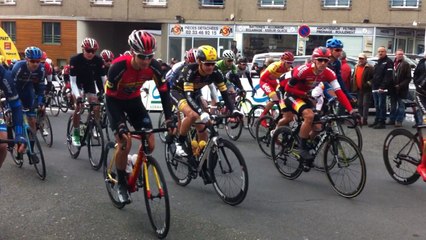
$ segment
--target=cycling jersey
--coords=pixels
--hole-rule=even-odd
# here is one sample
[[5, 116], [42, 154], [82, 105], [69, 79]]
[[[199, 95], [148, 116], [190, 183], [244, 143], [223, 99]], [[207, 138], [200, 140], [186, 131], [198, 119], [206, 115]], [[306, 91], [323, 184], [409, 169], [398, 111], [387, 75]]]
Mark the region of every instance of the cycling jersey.
[[347, 98], [352, 99], [352, 96], [345, 86], [343, 79], [341, 75], [341, 64], [340, 60], [336, 59], [337, 60], [333, 61], [334, 62], [329, 61], [328, 66], [336, 75], [336, 77], [341, 88], [343, 92], [344, 92], [347, 97]]
[[[11, 72], [5, 69], [4, 67], [0, 66], [0, 88], [4, 93], [7, 100], [12, 111], [12, 120], [15, 127], [15, 133], [21, 135], [22, 135], [23, 118], [21, 106], [21, 102], [19, 101], [19, 97], [16, 89], [15, 82], [13, 81]], [[0, 128], [1, 131], [5, 131], [7, 126], [3, 123]]]
[[[262, 90], [269, 96], [276, 94], [275, 92], [278, 85], [278, 83], [277, 79], [283, 74], [291, 70], [285, 67], [284, 63], [280, 61], [276, 61], [268, 66], [261, 74], [260, 77], [260, 81], [259, 83]], [[286, 81], [283, 81], [282, 86], [285, 86]]]
[[226, 86], [229, 87], [234, 85], [238, 87], [239, 89], [244, 90], [242, 86], [241, 82], [238, 75], [237, 68], [235, 64], [233, 64], [230, 66], [226, 65], [225, 61], [223, 60], [221, 60], [216, 63], [217, 68], [220, 70], [225, 77]]
[[[105, 74], [104, 70], [105, 66], [101, 57], [96, 55], [90, 60], [86, 59], [83, 53], [81, 53], [74, 56], [70, 58], [70, 72], [71, 86], [73, 86], [73, 78], [76, 79], [76, 84], [79, 89], [83, 88], [85, 93], [89, 93], [96, 94], [95, 82], [97, 78], [105, 78]], [[75, 95], [75, 91], [73, 90], [73, 91]]]
[[217, 68], [225, 75], [229, 72], [232, 72], [233, 74], [237, 74], [237, 68], [234, 63], [230, 66], [227, 66], [224, 60], [219, 60], [216, 64]]
[[188, 65], [187, 64], [185, 61], [181, 61], [173, 65], [173, 66], [166, 74], [165, 78], [170, 88], [171, 86], [172, 88], [173, 81], [177, 78], [178, 78], [184, 66]]

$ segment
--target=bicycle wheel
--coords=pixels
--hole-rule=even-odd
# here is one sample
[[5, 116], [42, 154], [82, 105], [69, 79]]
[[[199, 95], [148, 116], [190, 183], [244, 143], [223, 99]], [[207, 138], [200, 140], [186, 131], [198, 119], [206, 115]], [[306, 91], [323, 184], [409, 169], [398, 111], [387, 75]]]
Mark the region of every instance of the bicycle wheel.
[[241, 135], [243, 126], [243, 118], [228, 118], [225, 125], [225, 129], [226, 133], [230, 139], [234, 140], [234, 141], [238, 140]]
[[335, 192], [346, 198], [353, 198], [359, 195], [362, 191], [366, 182], [366, 165], [362, 154], [354, 142], [346, 136], [337, 135], [330, 138], [330, 139], [325, 146], [324, 155], [324, 162], [325, 172], [330, 183]]
[[147, 162], [143, 166], [144, 173], [143, 175], [144, 187], [144, 191], [145, 202], [149, 219], [154, 230], [158, 238], [163, 238], [167, 236], [169, 230], [170, 222], [170, 209], [168, 192], [166, 183], [161, 169], [157, 161], [151, 156], [147, 156]]
[[413, 183], [417, 181], [420, 176], [416, 171], [417, 167], [420, 163], [422, 154], [420, 144], [418, 140], [418, 134], [414, 135], [409, 131], [405, 129], [395, 129], [389, 133], [384, 142], [383, 151], [383, 157], [386, 168], [392, 178], [399, 183], [404, 185], [408, 185]]
[[176, 152], [175, 142], [171, 142], [173, 143], [166, 143], [165, 146], [165, 157], [168, 170], [172, 178], [177, 184], [181, 186], [185, 186], [189, 184], [191, 182], [192, 178], [190, 177], [188, 164], [175, 157], [175, 150]]
[[262, 105], [255, 105], [250, 111], [247, 117], [247, 125], [251, 136], [256, 139], [256, 124], [259, 117], [264, 110], [265, 107]]
[[241, 153], [237, 147], [230, 141], [223, 139], [218, 139], [217, 145], [212, 146], [210, 150], [208, 162], [208, 169], [212, 179], [214, 188], [216, 192], [224, 202], [230, 205], [238, 205], [244, 200], [247, 194], [249, 183], [247, 166]]
[[105, 144], [104, 143], [104, 138], [101, 126], [96, 122], [92, 119], [93, 122], [89, 123], [89, 129], [85, 130], [88, 131], [87, 136], [87, 145], [89, 160], [91, 165], [94, 170], [98, 170], [102, 165], [103, 153]]
[[46, 178], [46, 169], [44, 157], [42, 149], [37, 137], [29, 128], [27, 132], [28, 133], [28, 137], [30, 142], [30, 149], [27, 150], [30, 161], [34, 166], [40, 179], [43, 180]]
[[336, 133], [343, 135], [349, 138], [357, 145], [360, 150], [362, 150], [363, 144], [362, 134], [359, 126], [355, 126], [354, 122], [352, 120], [348, 119], [344, 119], [337, 121], [337, 124]]
[[56, 91], [55, 91], [51, 93], [52, 95], [49, 100], [49, 107], [50, 113], [54, 116], [58, 116], [60, 111], [60, 108], [57, 99], [57, 95]]
[[105, 154], [103, 167], [104, 183], [105, 181], [107, 191], [110, 198], [114, 206], [119, 209], [123, 208], [126, 205], [123, 203], [121, 203], [118, 197], [117, 183], [118, 181], [117, 175], [117, 171], [114, 158], [115, 156], [116, 145], [114, 142], [110, 142], [106, 145], [105, 150]]
[[[165, 120], [165, 116], [163, 112], [161, 112], [158, 120], [158, 128], [165, 128], [166, 126]], [[158, 134], [160, 139], [164, 144], [166, 140], [166, 136], [167, 132], [160, 132]]]
[[258, 120], [256, 124], [256, 139], [259, 146], [262, 151], [266, 156], [270, 158], [271, 156], [271, 145], [270, 147], [272, 135], [271, 137], [271, 131], [275, 129], [275, 123], [273, 117], [269, 116], [264, 116]]
[[236, 104], [236, 109], [237, 109], [243, 113], [244, 117], [244, 126], [248, 128], [248, 116], [250, 113], [253, 106], [250, 100], [246, 99], [245, 99], [238, 101]]
[[[8, 150], [11, 156], [14, 163], [20, 168], [24, 165], [23, 164], [24, 160], [22, 159], [18, 159], [17, 156], [17, 147], [15, 147], [15, 144], [8, 144], [7, 150]], [[14, 137], [12, 127], [11, 128], [8, 124], [7, 129], [7, 133], [8, 139], [14, 139]], [[7, 119], [7, 116], [4, 117]]]
[[[79, 147], [74, 146], [72, 143], [72, 137], [74, 130], [73, 124], [72, 121], [73, 120], [72, 116], [70, 116], [67, 125], [67, 134], [66, 138], [67, 142], [67, 146], [70, 154], [73, 159], [76, 159], [79, 155], [81, 148], [81, 146]], [[80, 126], [82, 125], [81, 123]]]
[[288, 127], [279, 127], [274, 133], [272, 139], [271, 150], [271, 154], [274, 164], [277, 169], [286, 179], [293, 180], [299, 177], [303, 171], [302, 163], [299, 159], [298, 155], [294, 154], [295, 149], [297, 146], [299, 141], [297, 135], [293, 134], [292, 130]]
[[64, 92], [60, 91], [59, 92], [57, 96], [59, 105], [61, 111], [65, 113], [68, 111], [69, 106], [69, 102], [68, 98]]
[[53, 132], [49, 117], [45, 114], [43, 114], [43, 116], [38, 115], [37, 118], [37, 129], [41, 136], [43, 140], [46, 144], [48, 147], [52, 147], [53, 143]]

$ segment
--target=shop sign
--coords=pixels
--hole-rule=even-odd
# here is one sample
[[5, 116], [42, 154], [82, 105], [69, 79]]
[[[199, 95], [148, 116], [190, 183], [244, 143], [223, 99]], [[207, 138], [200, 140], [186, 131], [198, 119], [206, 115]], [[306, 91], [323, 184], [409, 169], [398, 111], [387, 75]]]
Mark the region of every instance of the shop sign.
[[413, 30], [405, 29], [397, 29], [396, 34], [398, 36], [414, 36], [414, 32]]
[[228, 25], [200, 25], [178, 24], [169, 24], [169, 36], [188, 37], [188, 36], [219, 37], [234, 37], [234, 26]]
[[237, 28], [237, 32], [244, 33], [274, 33], [272, 34], [279, 33], [297, 33], [298, 27], [294, 26], [290, 26], [272, 25], [238, 25]]
[[395, 31], [394, 29], [378, 28], [376, 30], [376, 35], [387, 36], [393, 36], [395, 35]]
[[318, 26], [316, 27], [311, 27], [311, 35], [314, 34], [319, 34], [338, 35], [373, 35], [373, 28], [363, 28], [355, 27], [335, 26]]

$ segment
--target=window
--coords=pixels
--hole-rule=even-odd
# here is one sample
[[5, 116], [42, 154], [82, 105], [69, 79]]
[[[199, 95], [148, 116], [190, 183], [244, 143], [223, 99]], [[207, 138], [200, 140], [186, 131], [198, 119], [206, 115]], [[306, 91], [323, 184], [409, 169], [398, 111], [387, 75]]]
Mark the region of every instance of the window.
[[10, 22], [4, 21], [3, 23], [2, 21], [2, 26], [3, 30], [7, 33], [14, 43], [15, 41], [16, 43], [16, 22]]
[[91, 4], [94, 5], [113, 5], [113, 0], [90, 0]]
[[16, 5], [16, 0], [0, 0], [0, 5]]
[[393, 8], [419, 8], [420, 6], [420, 0], [390, 0], [390, 7]]
[[61, 42], [61, 27], [59, 22], [43, 22], [43, 33], [42, 38], [43, 44], [60, 44]]
[[146, 5], [153, 6], [166, 6], [167, 4], [167, 0], [144, 0], [144, 4]]
[[323, 0], [323, 5], [324, 7], [339, 8], [349, 8], [351, 5], [351, 0]]
[[286, 2], [285, 0], [260, 0], [260, 6], [263, 7], [284, 7]]
[[41, 4], [46, 5], [60, 5], [62, 4], [62, 0], [40, 0]]
[[211, 7], [209, 6], [218, 7], [223, 7], [224, 5], [224, 0], [200, 0], [202, 6], [204, 6]]

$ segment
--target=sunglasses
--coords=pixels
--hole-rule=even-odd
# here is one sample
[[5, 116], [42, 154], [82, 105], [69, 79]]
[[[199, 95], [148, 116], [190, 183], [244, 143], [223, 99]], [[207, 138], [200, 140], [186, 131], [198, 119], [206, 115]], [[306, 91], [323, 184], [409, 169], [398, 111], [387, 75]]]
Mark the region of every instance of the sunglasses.
[[334, 49], [334, 51], [339, 52], [343, 51], [341, 50], [343, 49]]
[[152, 54], [144, 55], [146, 54], [137, 54], [137, 56], [136, 54], [137, 58], [144, 60], [148, 60], [153, 58], [154, 55]]
[[29, 60], [29, 62], [34, 63], [35, 63], [39, 64], [40, 62], [40, 60]]
[[211, 67], [211, 66], [215, 66], [216, 63], [208, 62], [203, 62], [202, 61], [203, 65]]
[[234, 61], [231, 59], [226, 61], [229, 63]]
[[360, 60], [365, 60], [365, 58], [357, 58]]
[[320, 58], [315, 60], [319, 61], [317, 62], [325, 63], [329, 62], [329, 59]]
[[94, 54], [95, 52], [95, 50], [93, 49], [86, 49], [84, 50], [87, 54], [88, 53]]
[[293, 63], [293, 61], [286, 61], [287, 64], [291, 66]]

